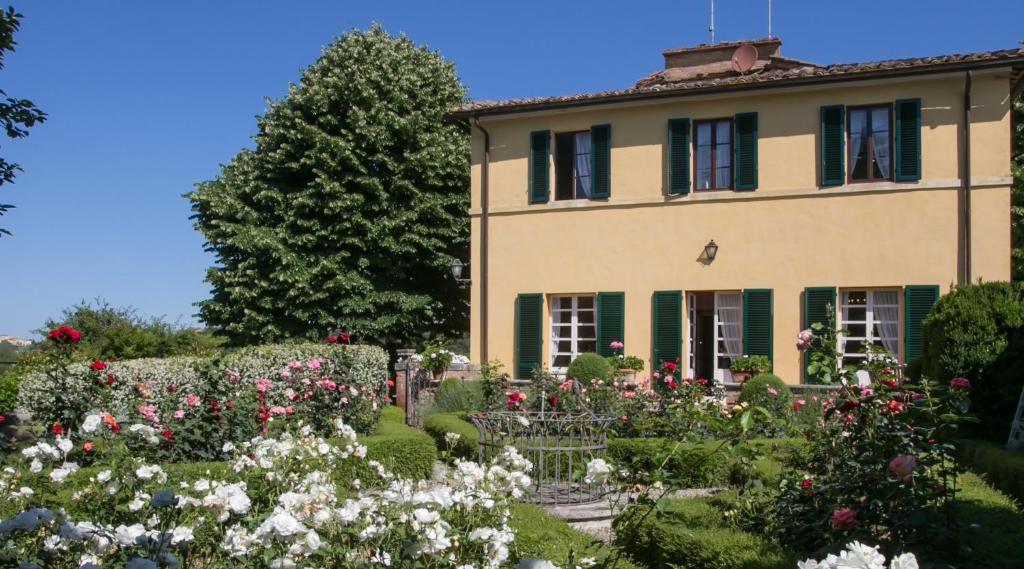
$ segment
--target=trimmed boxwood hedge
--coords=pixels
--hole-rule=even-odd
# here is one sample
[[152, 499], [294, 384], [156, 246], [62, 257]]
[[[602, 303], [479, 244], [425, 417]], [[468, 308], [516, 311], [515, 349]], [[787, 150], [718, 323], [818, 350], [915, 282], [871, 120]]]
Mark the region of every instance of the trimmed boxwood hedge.
[[990, 442], [977, 440], [963, 441], [960, 450], [960, 457], [966, 466], [975, 472], [984, 476], [988, 483], [1016, 499], [1019, 503], [1024, 504], [1024, 451], [1012, 451]]
[[[424, 433], [406, 425], [404, 411], [394, 406], [384, 408], [380, 421], [372, 435], [358, 438], [367, 448], [367, 458], [378, 461], [399, 477], [417, 479], [428, 479], [432, 476], [434, 465], [438, 457], [437, 449], [431, 437]], [[357, 462], [358, 468], [349, 474], [350, 477], [364, 478], [375, 476], [364, 462]]]
[[791, 569], [797, 562], [777, 545], [757, 536], [726, 525], [722, 511], [711, 504], [714, 498], [696, 498], [670, 502], [661, 514], [637, 507], [627, 511], [615, 521], [615, 543], [636, 561], [652, 568], [672, 567], [680, 569]]
[[452, 454], [456, 457], [474, 461], [478, 455], [478, 432], [475, 426], [467, 420], [464, 413], [453, 412], [455, 413], [437, 413], [429, 415], [424, 422], [423, 429], [433, 440], [438, 449], [448, 449], [448, 444], [444, 437], [448, 433], [456, 433], [461, 436], [452, 449]]
[[[517, 503], [512, 506], [512, 513], [510, 524], [517, 535], [512, 548], [515, 559], [527, 557], [548, 560], [561, 567], [574, 566], [567, 562], [571, 554], [577, 561], [585, 557], [593, 557], [600, 563], [615, 553], [612, 549], [601, 544], [592, 537], [573, 528], [567, 522], [548, 513], [538, 506], [525, 503]], [[614, 569], [637, 569], [641, 567], [624, 556], [619, 556], [614, 565]]]

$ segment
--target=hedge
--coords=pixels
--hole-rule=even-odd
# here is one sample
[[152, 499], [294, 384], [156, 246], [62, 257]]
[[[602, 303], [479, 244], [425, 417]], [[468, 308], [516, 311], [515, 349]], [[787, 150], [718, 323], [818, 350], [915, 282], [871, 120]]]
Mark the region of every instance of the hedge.
[[474, 461], [478, 456], [478, 432], [475, 426], [466, 419], [464, 413], [436, 413], [430, 415], [425, 419], [423, 429], [434, 441], [438, 449], [448, 449], [448, 444], [445, 437], [447, 433], [455, 433], [460, 435], [452, 450], [452, 454], [456, 457]]
[[991, 282], [957, 287], [936, 302], [924, 324], [924, 350], [921, 360], [921, 372], [931, 379], [946, 382], [957, 376], [967, 377], [971, 382], [972, 411], [981, 421], [973, 430], [976, 435], [1000, 442], [1007, 440], [1011, 421], [1024, 381], [1024, 283]]
[[[359, 441], [367, 447], [367, 459], [378, 461], [399, 477], [421, 480], [430, 479], [433, 474], [434, 465], [438, 458], [438, 452], [431, 437], [424, 433], [406, 425], [404, 411], [394, 406], [384, 408], [380, 421], [372, 435], [360, 437]], [[357, 470], [348, 473], [348, 477], [370, 478], [376, 476], [364, 462], [350, 463], [358, 466]]]
[[661, 513], [638, 507], [632, 507], [615, 520], [615, 543], [638, 562], [652, 568], [671, 567], [682, 569], [790, 569], [796, 565], [795, 560], [777, 545], [761, 537], [726, 525], [722, 511], [712, 505], [710, 498], [695, 498], [670, 502]]
[[806, 443], [801, 439], [754, 439], [748, 443], [764, 456], [754, 461], [752, 474], [744, 475], [735, 459], [725, 449], [715, 452], [720, 441], [709, 441], [698, 443], [683, 443], [671, 439], [655, 438], [639, 438], [635, 439], [609, 439], [608, 444], [608, 456], [610, 461], [636, 471], [652, 472], [662, 467], [684, 486], [693, 488], [726, 486], [744, 482], [737, 477], [760, 479], [768, 485], [778, 481], [781, 474], [780, 460]]
[[[565, 521], [549, 514], [539, 507], [531, 504], [517, 503], [512, 506], [510, 524], [517, 535], [512, 547], [514, 558], [532, 557], [551, 561], [559, 567], [573, 567], [568, 561], [571, 554], [577, 564], [582, 557], [593, 557], [600, 563], [615, 553], [611, 548], [597, 544], [592, 536], [576, 530]], [[607, 566], [616, 569], [639, 569], [639, 566], [624, 556], [619, 556], [615, 563]]]
[[977, 473], [983, 475], [986, 481], [994, 487], [1013, 497], [1024, 505], [1024, 451], [1011, 451], [991, 442], [976, 440], [962, 442], [960, 449], [960, 458], [967, 467]]
[[482, 410], [485, 406], [485, 400], [483, 392], [483, 383], [479, 380], [465, 380], [453, 377], [443, 380], [435, 395], [430, 408], [432, 413], [474, 412]]

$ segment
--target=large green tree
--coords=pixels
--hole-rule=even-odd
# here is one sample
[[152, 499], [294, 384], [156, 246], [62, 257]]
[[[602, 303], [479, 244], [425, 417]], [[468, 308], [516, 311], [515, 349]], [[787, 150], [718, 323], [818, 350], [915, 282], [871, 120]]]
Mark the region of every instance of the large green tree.
[[467, 327], [467, 295], [449, 275], [450, 260], [468, 255], [468, 132], [445, 116], [467, 96], [452, 63], [403, 36], [394, 37], [376, 25], [368, 31], [350, 31], [326, 49], [283, 99], [271, 102], [267, 112], [259, 117], [255, 150], [242, 150], [214, 180], [201, 183], [189, 194], [196, 222], [217, 262], [207, 273], [213, 297], [198, 304], [201, 318], [237, 344], [260, 343], [296, 338], [322, 338], [337, 326], [358, 338], [394, 348], [421, 338], [424, 333], [435, 336], [463, 334]]
[[[13, 139], [22, 138], [28, 135], [28, 129], [37, 124], [45, 121], [46, 115], [29, 100], [10, 97], [5, 91], [0, 90], [0, 125], [7, 137]], [[13, 7], [9, 7], [5, 10], [0, 10], [0, 70], [4, 66], [6, 54], [14, 51], [15, 44], [14, 35], [20, 28], [20, 21], [23, 16], [15, 11]], [[16, 172], [21, 170], [19, 165], [0, 158], [0, 185], [13, 182]], [[9, 204], [0, 203], [0, 217], [15, 206]], [[0, 228], [0, 237], [4, 234], [11, 235], [8, 230]]]

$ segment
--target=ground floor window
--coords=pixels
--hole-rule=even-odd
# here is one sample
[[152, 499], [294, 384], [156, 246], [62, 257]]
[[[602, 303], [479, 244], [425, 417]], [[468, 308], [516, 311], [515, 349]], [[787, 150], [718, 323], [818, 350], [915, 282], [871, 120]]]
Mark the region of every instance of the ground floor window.
[[743, 305], [741, 292], [710, 291], [687, 293], [687, 313], [688, 319], [687, 352], [688, 376], [695, 377], [712, 378], [720, 382], [731, 381], [730, 365], [733, 358], [742, 355], [742, 337]]
[[863, 363], [866, 359], [865, 346], [871, 345], [885, 349], [897, 359], [899, 355], [899, 292], [895, 289], [884, 289], [880, 290], [846, 290], [841, 293], [839, 328], [846, 331], [840, 339], [840, 350], [843, 355], [843, 365]]
[[593, 296], [553, 296], [551, 300], [551, 355], [550, 370], [554, 373], [565, 373], [569, 365], [578, 355], [588, 352], [596, 352], [595, 300]]

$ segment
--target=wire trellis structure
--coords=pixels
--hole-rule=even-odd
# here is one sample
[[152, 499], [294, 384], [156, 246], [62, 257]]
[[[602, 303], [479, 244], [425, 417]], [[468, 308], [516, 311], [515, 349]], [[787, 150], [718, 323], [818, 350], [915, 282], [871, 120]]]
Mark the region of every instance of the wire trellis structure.
[[478, 430], [479, 460], [481, 464], [498, 454], [507, 446], [511, 446], [533, 463], [529, 501], [539, 504], [554, 505], [587, 503], [601, 499], [606, 493], [606, 485], [584, 481], [587, 463], [594, 458], [604, 458], [607, 450], [607, 431], [615, 418], [608, 416], [600, 416], [587, 412], [572, 413], [543, 411], [534, 412], [512, 411], [496, 411], [473, 414], [469, 417]]

